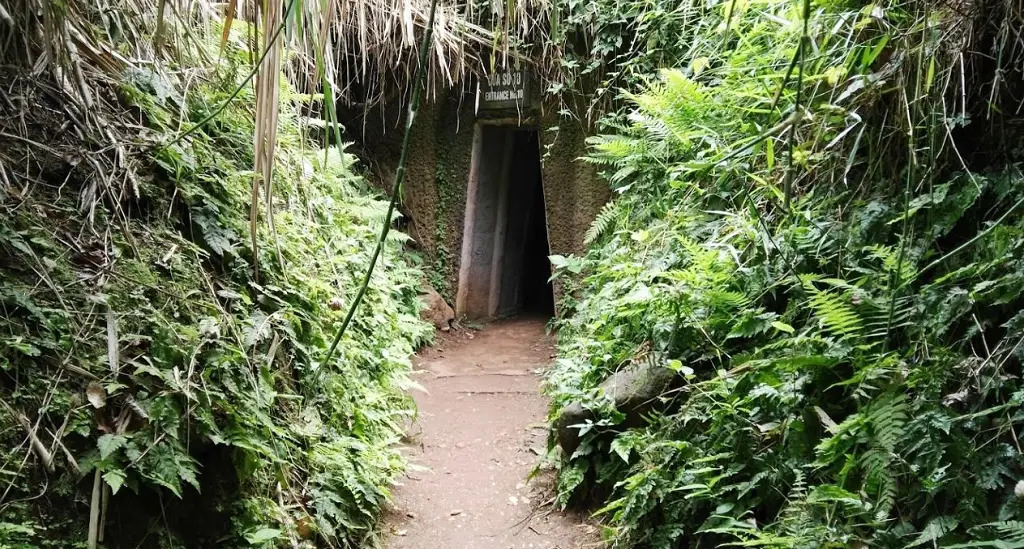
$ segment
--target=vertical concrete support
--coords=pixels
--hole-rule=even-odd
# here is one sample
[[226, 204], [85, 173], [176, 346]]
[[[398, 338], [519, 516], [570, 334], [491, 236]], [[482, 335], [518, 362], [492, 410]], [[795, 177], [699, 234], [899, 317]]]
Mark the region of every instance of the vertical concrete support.
[[537, 200], [540, 196], [540, 174], [538, 142], [534, 130], [523, 130], [516, 126], [480, 124], [472, 162], [472, 171], [468, 181], [467, 198], [456, 308], [457, 314], [474, 319], [488, 319], [502, 317], [519, 312], [536, 288], [525, 291], [521, 286], [536, 258], [532, 256], [526, 262], [531, 219], [543, 225], [544, 212]]
[[515, 143], [515, 134], [511, 131], [504, 131], [502, 137], [504, 141], [504, 149], [502, 154], [501, 165], [497, 183], [498, 201], [497, 210], [494, 222], [494, 244], [492, 252], [489, 287], [488, 316], [493, 317], [499, 316], [500, 299], [502, 291], [502, 270], [506, 256], [507, 231], [509, 222], [508, 218], [510, 171]]
[[459, 269], [455, 312], [460, 316], [467, 314], [467, 302], [469, 291], [469, 276], [473, 244], [473, 236], [475, 227], [477, 192], [479, 185], [479, 167], [482, 148], [482, 128], [477, 124], [473, 131], [472, 151], [467, 188]]
[[471, 209], [472, 213], [467, 212], [467, 218], [472, 217], [472, 223], [463, 237], [464, 245], [460, 265], [459, 291], [457, 295], [458, 313], [470, 318], [483, 319], [490, 317], [491, 287], [491, 271], [495, 248], [502, 246], [498, 236], [505, 231], [496, 224], [500, 202], [499, 180], [506, 175], [502, 173], [507, 129], [493, 126], [480, 126], [481, 137], [473, 163], [475, 167], [472, 178], [472, 199], [467, 198], [467, 208]]

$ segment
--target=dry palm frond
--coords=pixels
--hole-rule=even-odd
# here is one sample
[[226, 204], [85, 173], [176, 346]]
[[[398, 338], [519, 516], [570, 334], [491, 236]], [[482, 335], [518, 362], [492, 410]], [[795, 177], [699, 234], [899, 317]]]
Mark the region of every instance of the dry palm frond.
[[[138, 132], [125, 128], [124, 109], [118, 100], [116, 87], [126, 70], [168, 58], [180, 49], [195, 47], [195, 37], [188, 28], [207, 24], [214, 12], [210, 3], [186, 3], [179, 0], [142, 1], [111, 0], [96, 3], [79, 1], [57, 2], [46, 0], [12, 0], [5, 8], [0, 27], [0, 63], [15, 80], [29, 78], [40, 85], [57, 102], [78, 140], [98, 145], [86, 158], [92, 173], [81, 189], [81, 207], [91, 220], [99, 200], [106, 198], [116, 206], [129, 194], [138, 195], [138, 185], [131, 148], [141, 145], [133, 138]], [[142, 39], [152, 34], [161, 19], [158, 9], [172, 14], [166, 23], [173, 40], [165, 42], [161, 50]], [[8, 120], [0, 130], [21, 137], [28, 137], [23, 128], [13, 127]], [[31, 109], [34, 105], [20, 105], [20, 109]]]
[[[310, 36], [291, 36], [289, 47], [305, 56], [295, 61], [299, 66], [294, 77], [298, 88], [318, 88], [321, 80], [310, 60], [323, 56], [323, 72], [330, 80], [330, 86], [336, 93], [335, 100], [346, 104], [370, 106], [379, 102], [384, 96], [396, 93], [408, 96], [419, 55], [417, 40], [426, 27], [431, 2], [424, 0], [328, 0], [324, 2], [305, 2], [302, 7], [303, 27]], [[438, 5], [433, 29], [433, 55], [427, 58], [427, 97], [434, 97], [442, 90], [453, 87], [470, 75], [482, 71], [482, 53], [492, 45], [493, 34], [483, 26], [471, 22], [454, 5]]]
[[[254, 271], [258, 277], [258, 253], [257, 228], [260, 184], [263, 186], [267, 211], [267, 218], [276, 243], [276, 229], [273, 212], [272, 180], [276, 146], [280, 91], [279, 77], [282, 42], [276, 39], [277, 33], [273, 31], [283, 24], [282, 4], [278, 1], [268, 0], [263, 7], [263, 49], [267, 52], [258, 73], [256, 85], [256, 107], [254, 141], [255, 174], [252, 186], [252, 199], [250, 219]], [[281, 255], [278, 248], [278, 259], [281, 263]]]

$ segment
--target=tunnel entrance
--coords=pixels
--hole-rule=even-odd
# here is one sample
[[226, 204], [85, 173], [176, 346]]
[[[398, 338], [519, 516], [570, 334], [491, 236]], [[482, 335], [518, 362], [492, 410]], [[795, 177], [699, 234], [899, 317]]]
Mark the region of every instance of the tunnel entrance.
[[527, 313], [550, 316], [554, 315], [554, 302], [550, 278], [549, 251], [541, 170], [538, 134], [536, 130], [507, 126], [479, 124], [476, 129], [467, 198], [456, 308], [457, 313], [471, 319], [492, 319]]

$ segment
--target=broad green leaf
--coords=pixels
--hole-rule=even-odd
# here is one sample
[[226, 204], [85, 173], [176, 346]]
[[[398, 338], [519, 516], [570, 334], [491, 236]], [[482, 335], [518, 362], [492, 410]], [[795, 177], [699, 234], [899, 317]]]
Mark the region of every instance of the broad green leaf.
[[101, 459], [105, 460], [115, 452], [124, 446], [128, 440], [124, 435], [106, 434], [99, 437], [97, 441], [97, 446], [99, 450]]
[[125, 472], [119, 469], [113, 469], [115, 470], [110, 470], [103, 473], [102, 477], [111, 490], [111, 494], [116, 494], [123, 485], [126, 479]]
[[269, 541], [277, 539], [282, 534], [281, 530], [270, 528], [263, 528], [244, 535], [247, 542], [253, 545], [263, 544]]
[[790, 334], [794, 333], [794, 328], [790, 325], [786, 323], [779, 321], [771, 321], [771, 326], [777, 330]]

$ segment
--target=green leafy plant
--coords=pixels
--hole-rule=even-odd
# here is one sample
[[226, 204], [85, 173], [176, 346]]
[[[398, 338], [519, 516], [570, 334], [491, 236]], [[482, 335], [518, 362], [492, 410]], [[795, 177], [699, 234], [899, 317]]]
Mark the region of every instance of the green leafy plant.
[[[161, 63], [135, 67], [111, 90], [127, 110], [109, 117], [110, 131], [135, 137], [126, 161], [133, 164], [138, 186], [108, 187], [81, 158], [105, 158], [69, 133], [50, 139], [44, 150], [19, 139], [3, 152], [25, 170], [11, 172], [16, 181], [42, 180], [17, 194], [4, 194], [0, 203], [0, 321], [6, 345], [0, 346], [0, 456], [5, 482], [0, 494], [0, 545], [16, 547], [104, 543], [102, 531], [117, 532], [117, 543], [134, 545], [148, 538], [168, 546], [364, 546], [375, 542], [380, 510], [404, 461], [394, 446], [414, 408], [408, 395], [411, 352], [433, 333], [418, 317], [421, 273], [400, 259], [405, 238], [395, 231], [381, 243], [382, 254], [397, 258], [374, 270], [360, 309], [329, 362], [324, 354], [370, 263], [372, 250], [364, 245], [379, 233], [388, 208], [354, 170], [356, 160], [339, 146], [325, 151], [307, 137], [300, 115], [313, 99], [280, 82], [274, 165], [273, 224], [250, 225], [254, 146], [253, 89], [240, 85], [251, 70], [241, 22], [236, 22], [218, 51], [219, 32], [192, 36], [198, 41], [180, 52], [185, 71]], [[13, 82], [19, 94], [41, 93], [35, 83], [21, 77]], [[28, 113], [33, 131], [54, 131], [50, 120]], [[225, 61], [218, 72], [200, 61], [221, 55]], [[52, 179], [54, 165], [67, 181]]]
[[[970, 38], [939, 44], [961, 16], [933, 5], [871, 6], [727, 2], [716, 7], [682, 6], [660, 20], [686, 40], [642, 33], [631, 47], [644, 48], [646, 39], [669, 45], [615, 63], [636, 68], [647, 82], [624, 96], [630, 107], [609, 117], [586, 159], [599, 167], [616, 194], [589, 232], [586, 255], [551, 258], [558, 277], [575, 282], [567, 316], [558, 322], [560, 357], [546, 378], [554, 417], [571, 402], [592, 413], [571, 456], [554, 449], [561, 503], [594, 503], [614, 547], [836, 547], [1015, 546], [1021, 506], [1015, 487], [1024, 474], [1020, 437], [1022, 286], [1017, 284], [1024, 253], [1024, 213], [1018, 209], [1024, 181], [1014, 161], [968, 165], [951, 152], [962, 145], [953, 133], [959, 122], [944, 109], [948, 90], [934, 87], [948, 70], [943, 52], [969, 47]], [[630, 364], [669, 369], [677, 374], [638, 427], [599, 388], [611, 373]], [[645, 12], [670, 11], [667, 5], [647, 3]]]

